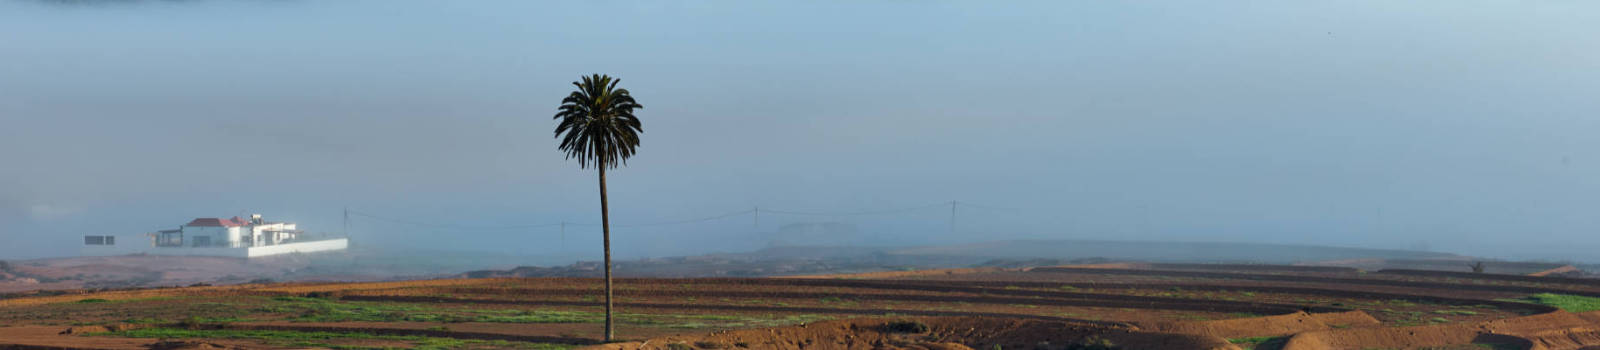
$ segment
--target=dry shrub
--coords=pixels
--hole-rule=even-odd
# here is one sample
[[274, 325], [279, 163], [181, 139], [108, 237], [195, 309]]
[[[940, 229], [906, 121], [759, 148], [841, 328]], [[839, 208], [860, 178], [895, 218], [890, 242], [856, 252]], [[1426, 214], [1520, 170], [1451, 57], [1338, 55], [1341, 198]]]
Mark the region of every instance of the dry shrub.
[[179, 321], [176, 325], [180, 328], [192, 330], [204, 329], [207, 325], [204, 320], [197, 316], [191, 316]]
[[339, 296], [334, 292], [328, 291], [313, 291], [313, 292], [304, 293], [304, 297], [309, 298], [330, 299], [334, 299]]
[[930, 327], [923, 323], [915, 321], [894, 321], [886, 324], [884, 329], [888, 332], [893, 333], [924, 333], [929, 331]]
[[1120, 350], [1121, 348], [1109, 340], [1095, 336], [1096, 337], [1090, 337], [1078, 343], [1072, 344], [1067, 347], [1068, 350]]

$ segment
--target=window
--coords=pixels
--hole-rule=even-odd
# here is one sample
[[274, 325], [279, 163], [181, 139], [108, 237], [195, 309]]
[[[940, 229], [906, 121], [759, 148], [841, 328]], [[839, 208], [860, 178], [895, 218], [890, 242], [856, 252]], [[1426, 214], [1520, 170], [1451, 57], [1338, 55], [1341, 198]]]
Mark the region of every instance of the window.
[[210, 246], [211, 244], [211, 236], [197, 236], [193, 238], [193, 246], [197, 247]]
[[115, 236], [103, 236], [95, 235], [93, 236], [85, 236], [85, 245], [115, 245]]
[[181, 246], [183, 245], [181, 233], [161, 233], [157, 245], [160, 246]]

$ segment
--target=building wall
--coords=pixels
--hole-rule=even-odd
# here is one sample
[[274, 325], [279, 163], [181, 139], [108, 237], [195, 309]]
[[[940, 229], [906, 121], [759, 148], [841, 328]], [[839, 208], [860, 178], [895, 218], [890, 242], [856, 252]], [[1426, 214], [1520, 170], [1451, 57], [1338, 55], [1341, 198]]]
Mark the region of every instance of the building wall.
[[181, 247], [158, 247], [153, 245], [153, 240], [148, 236], [139, 234], [137, 235], [115, 235], [116, 241], [114, 245], [83, 245], [80, 249], [80, 254], [86, 256], [109, 256], [139, 254], [184, 256], [210, 256], [237, 257], [241, 258], [248, 257], [248, 250], [244, 248], [216, 247], [193, 247], [188, 245]]
[[193, 226], [184, 226], [182, 229], [186, 247], [194, 247], [195, 237], [205, 236], [210, 238], [211, 245], [216, 246], [226, 246], [230, 247], [239, 242], [239, 227], [234, 227]]
[[252, 246], [275, 245], [280, 243], [287, 238], [282, 235], [270, 236], [264, 231], [277, 231], [294, 230], [297, 225], [290, 223], [271, 223], [267, 224], [246, 226], [249, 228], [250, 236], [245, 238], [244, 241], [249, 242], [253, 242]]
[[[273, 242], [273, 244], [278, 244], [285, 240], [291, 240], [297, 238], [297, 234], [281, 234], [276, 238], [280, 241], [276, 242]], [[285, 231], [292, 231], [297, 229], [296, 224], [290, 223], [284, 223], [277, 229]]]
[[196, 226], [183, 226], [184, 246], [193, 247], [194, 237], [204, 236], [209, 237], [212, 246], [243, 247], [272, 245], [279, 244], [289, 237], [280, 235], [273, 241], [268, 241], [268, 235], [263, 231], [284, 231], [297, 229], [295, 224], [281, 223], [251, 225], [232, 227]]

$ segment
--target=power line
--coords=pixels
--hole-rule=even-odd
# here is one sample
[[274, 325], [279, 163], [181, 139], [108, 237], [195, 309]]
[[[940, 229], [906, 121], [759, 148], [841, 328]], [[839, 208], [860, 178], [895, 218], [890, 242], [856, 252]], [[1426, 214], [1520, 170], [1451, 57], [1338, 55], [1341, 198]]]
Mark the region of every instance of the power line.
[[[563, 234], [566, 226], [601, 226], [597, 223], [586, 223], [562, 222], [541, 224], [498, 226], [474, 226], [432, 223], [386, 217], [352, 210], [349, 214], [395, 223], [424, 227], [469, 230], [507, 230], [552, 227], [561, 227]], [[755, 210], [744, 210], [714, 216], [682, 220], [632, 224], [623, 224], [611, 225], [615, 227], [639, 227], [684, 224], [710, 221], [753, 213]]]
[[[690, 219], [658, 222], [633, 224], [625, 224], [611, 225], [614, 227], [638, 227], [653, 226], [672, 225], [703, 222], [710, 221], [754, 213], [756, 210], [746, 210], [726, 213], [718, 215], [706, 217]], [[594, 223], [568, 223], [568, 225], [595, 226], [600, 226], [600, 224]]]
[[969, 202], [962, 201], [957, 203], [958, 205], [968, 207], [981, 209], [985, 209], [995, 211], [1032, 211], [1029, 209], [1021, 208], [1003, 207], [987, 205], [976, 204]]
[[[949, 206], [951, 210], [950, 227], [954, 228], [955, 210], [958, 206], [1000, 211], [1026, 211], [1027, 209], [1000, 207], [957, 201], [950, 201], [918, 206], [851, 212], [819, 212], [764, 209], [757, 207], [751, 209], [724, 213], [717, 215], [687, 219], [630, 224], [617, 224], [612, 227], [626, 228], [688, 224], [713, 221], [749, 214], [753, 216], [754, 224], [759, 228], [759, 217], [761, 213], [812, 216], [838, 217], [843, 216], [862, 216], [896, 214]], [[434, 223], [388, 217], [369, 213], [346, 209], [346, 217], [353, 215], [394, 223], [423, 227], [466, 230], [509, 230], [554, 227], [560, 227], [563, 235], [567, 226], [600, 226], [600, 223], [578, 223], [565, 221], [552, 223], [496, 226], [478, 226]]]
[[498, 226], [474, 226], [430, 223], [385, 217], [357, 211], [348, 211], [349, 214], [385, 221], [416, 226], [439, 228], [470, 230], [508, 230], [534, 228], [561, 226], [561, 223], [557, 223], [526, 225]]
[[807, 212], [801, 211], [765, 210], [761, 210], [762, 212], [782, 214], [797, 215], [822, 216], [856, 216], [873, 215], [892, 214], [913, 211], [945, 206], [950, 204], [950, 202], [942, 202], [933, 204], [920, 206], [868, 211], [850, 212]]

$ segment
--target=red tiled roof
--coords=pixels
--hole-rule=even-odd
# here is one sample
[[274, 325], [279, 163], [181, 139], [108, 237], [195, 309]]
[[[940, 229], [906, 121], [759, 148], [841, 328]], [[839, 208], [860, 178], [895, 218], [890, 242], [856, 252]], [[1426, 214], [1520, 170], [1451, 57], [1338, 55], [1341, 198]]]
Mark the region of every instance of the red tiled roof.
[[234, 227], [247, 225], [249, 222], [236, 216], [228, 219], [216, 218], [197, 218], [184, 226], [214, 227]]

